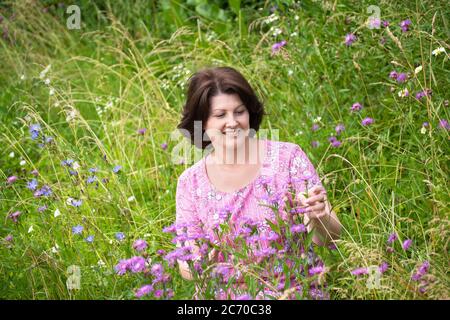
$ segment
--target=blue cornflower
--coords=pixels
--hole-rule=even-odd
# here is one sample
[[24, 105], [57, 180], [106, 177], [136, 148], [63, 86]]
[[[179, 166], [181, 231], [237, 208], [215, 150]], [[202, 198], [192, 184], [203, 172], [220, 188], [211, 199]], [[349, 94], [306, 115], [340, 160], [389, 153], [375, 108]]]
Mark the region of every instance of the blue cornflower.
[[90, 167], [89, 172], [93, 173], [98, 172], [98, 169], [96, 168], [91, 168]]
[[34, 140], [38, 138], [40, 131], [41, 128], [39, 124], [32, 124], [29, 129], [29, 131], [31, 135], [32, 140]]
[[125, 237], [124, 233], [120, 232], [117, 232], [115, 235], [116, 239], [120, 241], [122, 241], [126, 238]]
[[90, 184], [94, 182], [94, 180], [95, 182], [97, 178], [94, 174], [94, 176], [91, 176], [87, 178], [87, 183]]
[[113, 172], [116, 173], [121, 170], [122, 166], [118, 165], [113, 168]]
[[92, 243], [94, 240], [94, 236], [93, 235], [89, 235], [89, 236], [85, 238], [85, 241], [89, 243]]
[[52, 195], [52, 191], [50, 187], [45, 185], [43, 187], [35, 192], [35, 196], [48, 196]]
[[27, 183], [27, 188], [34, 191], [34, 189], [35, 191], [38, 185], [38, 183], [36, 179], [33, 179]]
[[53, 137], [49, 136], [48, 135], [45, 139], [45, 143], [50, 143], [54, 140]]
[[74, 160], [72, 159], [66, 159], [68, 160], [63, 160], [61, 163], [62, 166], [66, 166], [71, 167], [74, 162]]
[[71, 205], [75, 207], [80, 207], [82, 205], [82, 201], [81, 199], [79, 200], [72, 199], [71, 201]]
[[77, 176], [78, 174], [78, 172], [77, 171], [69, 170], [70, 175], [72, 175]]
[[80, 225], [76, 225], [78, 226], [72, 227], [72, 232], [74, 235], [79, 234], [81, 234], [84, 228], [84, 227]]

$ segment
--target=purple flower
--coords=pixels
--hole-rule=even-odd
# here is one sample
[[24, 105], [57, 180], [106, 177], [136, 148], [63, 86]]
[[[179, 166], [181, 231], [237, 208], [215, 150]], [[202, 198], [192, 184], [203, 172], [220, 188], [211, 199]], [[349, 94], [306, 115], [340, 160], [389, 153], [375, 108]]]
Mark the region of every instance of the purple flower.
[[151, 293], [154, 289], [152, 285], [144, 285], [136, 291], [135, 296], [136, 298], [140, 298]]
[[304, 224], [297, 224], [299, 225], [295, 225], [291, 226], [291, 233], [302, 233], [306, 232], [306, 226], [305, 228]]
[[123, 166], [118, 165], [113, 168], [113, 172], [116, 173], [120, 171], [122, 167]]
[[388, 27], [390, 23], [388, 22], [390, 21], [384, 20], [382, 24], [384, 27]]
[[369, 19], [369, 28], [371, 29], [375, 29], [373, 28], [379, 29], [381, 24], [381, 20], [379, 18], [375, 18], [371, 17], [373, 18]]
[[94, 240], [94, 236], [93, 235], [89, 235], [89, 236], [85, 238], [85, 241], [89, 243], [92, 243]]
[[38, 185], [38, 183], [36, 179], [33, 179], [27, 183], [27, 188], [33, 191], [36, 190], [36, 189]]
[[272, 47], [272, 54], [276, 54], [281, 48], [287, 44], [288, 43], [284, 40], [280, 41], [282, 42], [275, 43]]
[[313, 124], [312, 129], [312, 131], [316, 131], [321, 127], [317, 124]]
[[335, 130], [338, 136], [339, 134], [340, 136], [341, 132], [343, 132], [345, 130], [345, 126], [342, 124], [338, 124], [335, 128]]
[[40, 131], [41, 128], [39, 124], [32, 124], [29, 129], [29, 131], [31, 135], [32, 140], [36, 140], [38, 138]]
[[397, 79], [398, 75], [399, 74], [395, 71], [391, 71], [389, 75], [389, 78], [393, 79]]
[[363, 126], [367, 126], [373, 124], [374, 120], [372, 118], [368, 117], [364, 119], [363, 119], [361, 123]]
[[412, 275], [411, 279], [414, 281], [419, 281], [427, 272], [428, 274], [429, 268], [430, 266], [429, 261], [425, 260], [419, 268], [417, 272]]
[[351, 270], [351, 274], [354, 275], [358, 276], [363, 274], [367, 274], [368, 272], [367, 268], [363, 268], [362, 266], [362, 268], [358, 268], [353, 270], [352, 272]]
[[123, 260], [119, 260], [121, 261], [115, 266], [115, 270], [118, 275], [122, 275], [126, 273], [129, 268], [129, 261], [124, 259]]
[[393, 234], [390, 234], [388, 239], [387, 242], [391, 244], [397, 239], [397, 237], [396, 233], [391, 233]]
[[15, 182], [16, 180], [17, 182], [18, 177], [16, 176], [11, 176], [7, 178], [7, 184], [11, 184]]
[[427, 122], [423, 122], [422, 126], [425, 127], [429, 127], [429, 123]]
[[162, 149], [165, 150], [167, 149], [168, 145], [167, 143], [162, 143], [161, 146]]
[[321, 265], [315, 267], [313, 267], [308, 270], [309, 274], [312, 275], [321, 274], [325, 272], [326, 271], [325, 266]]
[[15, 223], [19, 222], [18, 221], [19, 216], [21, 215], [21, 211], [18, 211], [11, 213], [8, 217]]
[[136, 132], [140, 135], [144, 135], [146, 133], [147, 129], [148, 128], [142, 128], [140, 129]]
[[39, 172], [38, 174], [38, 170], [34, 169], [35, 170], [31, 171], [31, 174], [35, 175], [33, 176], [38, 176]]
[[383, 262], [379, 267], [379, 271], [380, 273], [384, 273], [388, 270], [389, 266], [387, 262]]
[[236, 297], [235, 300], [253, 300], [251, 295], [250, 295], [246, 293], [247, 294], [243, 294]]
[[157, 298], [161, 298], [163, 295], [163, 290], [159, 289], [160, 290], [155, 290], [154, 293], [154, 297]]
[[425, 260], [419, 268], [419, 273], [424, 274], [428, 272], [430, 265], [429, 261]]
[[148, 245], [146, 241], [141, 239], [137, 239], [133, 244], [133, 248], [137, 251], [142, 251], [146, 249]]
[[98, 172], [98, 168], [94, 167], [95, 168], [89, 168], [89, 172], [94, 173]]
[[345, 37], [345, 45], [347, 46], [351, 46], [357, 39], [357, 37], [352, 33], [348, 33]]
[[400, 73], [399, 75], [398, 73], [397, 79], [396, 79], [398, 83], [404, 83], [407, 79], [408, 77], [406, 73]]
[[42, 212], [46, 210], [48, 208], [47, 205], [43, 205], [45, 206], [38, 207], [37, 211], [38, 209], [38, 212]]
[[317, 148], [319, 146], [319, 142], [315, 140], [311, 142], [311, 146], [314, 148]]
[[351, 110], [352, 112], [359, 111], [363, 108], [361, 104], [358, 102], [357, 102], [353, 104], [351, 108]]
[[72, 233], [75, 235], [81, 234], [84, 228], [84, 227], [80, 225], [76, 225], [78, 226], [72, 227]]
[[173, 224], [164, 228], [163, 229], [162, 231], [165, 233], [176, 233], [177, 229], [177, 228], [176, 224]]
[[120, 232], [118, 232], [115, 234], [115, 238], [119, 241], [123, 241], [125, 238], [125, 237], [124, 233]]
[[402, 30], [402, 32], [406, 32], [409, 31], [409, 27], [411, 24], [412, 23], [410, 19], [406, 19], [408, 20], [401, 21], [400, 24], [399, 24]]
[[145, 270], [145, 260], [144, 258], [139, 256], [137, 256], [130, 258], [128, 261], [128, 268], [131, 272], [135, 273], [142, 272]]
[[12, 242], [13, 240], [13, 236], [10, 234], [3, 239], [8, 242]]
[[405, 250], [405, 251], [409, 249], [412, 244], [412, 240], [410, 239], [408, 239], [404, 241], [402, 245], [403, 250]]
[[450, 131], [450, 125], [446, 119], [441, 119], [439, 122], [439, 124], [440, 128], [441, 128], [448, 131], [449, 129]]
[[336, 148], [338, 148], [342, 143], [341, 141], [335, 140], [331, 142], [331, 145]]
[[163, 266], [161, 264], [157, 263], [158, 264], [154, 264], [151, 268], [151, 274], [156, 277], [160, 278], [162, 275], [164, 271]]

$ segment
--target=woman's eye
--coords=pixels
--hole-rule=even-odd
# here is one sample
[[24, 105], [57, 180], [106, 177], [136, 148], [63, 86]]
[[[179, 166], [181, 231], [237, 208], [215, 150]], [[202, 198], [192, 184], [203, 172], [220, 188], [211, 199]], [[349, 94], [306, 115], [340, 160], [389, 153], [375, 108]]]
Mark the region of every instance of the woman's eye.
[[223, 114], [221, 115], [216, 115], [216, 117], [220, 118], [224, 116]]

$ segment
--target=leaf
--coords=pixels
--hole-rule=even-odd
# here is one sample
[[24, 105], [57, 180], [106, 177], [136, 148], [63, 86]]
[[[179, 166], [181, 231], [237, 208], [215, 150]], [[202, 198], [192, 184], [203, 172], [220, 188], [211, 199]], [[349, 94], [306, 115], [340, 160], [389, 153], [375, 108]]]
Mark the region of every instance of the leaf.
[[241, 2], [240, 0], [229, 0], [228, 2], [230, 7], [235, 14], [238, 15], [239, 13]]

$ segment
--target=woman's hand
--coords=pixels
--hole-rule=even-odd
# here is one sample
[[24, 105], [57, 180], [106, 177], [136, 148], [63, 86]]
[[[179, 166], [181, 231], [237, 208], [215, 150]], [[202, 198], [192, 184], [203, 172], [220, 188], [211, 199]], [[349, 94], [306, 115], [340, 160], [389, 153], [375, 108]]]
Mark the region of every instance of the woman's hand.
[[300, 206], [306, 208], [305, 214], [311, 219], [321, 220], [325, 218], [329, 218], [331, 213], [330, 208], [327, 201], [326, 192], [324, 188], [320, 186], [315, 186], [308, 191], [308, 199], [303, 194], [299, 194]]

